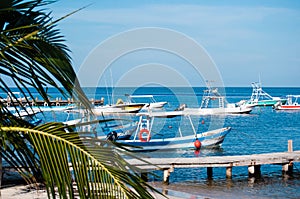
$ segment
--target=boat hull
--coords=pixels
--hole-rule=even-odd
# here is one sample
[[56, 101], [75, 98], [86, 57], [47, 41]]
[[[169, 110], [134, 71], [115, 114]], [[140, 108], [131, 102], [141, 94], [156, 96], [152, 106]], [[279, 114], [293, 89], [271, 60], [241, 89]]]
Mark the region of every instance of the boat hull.
[[108, 113], [108, 114], [119, 113], [136, 113], [140, 111], [144, 106], [146, 104], [123, 104], [119, 105], [112, 105], [98, 106], [92, 109], [92, 112], [96, 115], [100, 115]]
[[[135, 152], [151, 151], [164, 150], [187, 149], [195, 149], [194, 143], [195, 141], [195, 135], [189, 135], [191, 136], [186, 136], [173, 138], [157, 139], [151, 139], [147, 142], [143, 142], [137, 139], [135, 140], [117, 140], [116, 142], [121, 143], [132, 146], [127, 148]], [[197, 134], [197, 138], [201, 143], [201, 147], [208, 148], [213, 148], [220, 147], [226, 136], [230, 131], [232, 129], [229, 127], [225, 127], [227, 128], [223, 128], [210, 131], [199, 134]]]
[[275, 108], [278, 110], [300, 110], [300, 105], [281, 105]]
[[[274, 106], [277, 102], [278, 104], [278, 100], [262, 100], [263, 101], [258, 101], [257, 104], [257, 106]], [[282, 104], [285, 104], [286, 102], [286, 100], [279, 100]]]
[[183, 114], [186, 115], [211, 115], [228, 114], [247, 114], [251, 112], [252, 111], [252, 107], [243, 107], [245, 108], [240, 107], [237, 107], [233, 108], [188, 108], [184, 109]]

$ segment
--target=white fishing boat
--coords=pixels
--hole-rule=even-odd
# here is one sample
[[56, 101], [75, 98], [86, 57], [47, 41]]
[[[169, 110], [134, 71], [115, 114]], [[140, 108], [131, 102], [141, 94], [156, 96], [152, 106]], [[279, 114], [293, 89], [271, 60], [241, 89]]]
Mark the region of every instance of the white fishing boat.
[[261, 84], [260, 82], [254, 82], [251, 84], [253, 89], [252, 94], [250, 98], [250, 100], [248, 100], [246, 104], [250, 105], [259, 106], [273, 106], [277, 103], [280, 102], [281, 104], [285, 104], [287, 100], [279, 97], [274, 97], [269, 94], [262, 89]]
[[300, 97], [300, 95], [287, 95], [287, 100], [286, 104], [282, 104], [280, 101], [275, 104], [274, 107], [277, 110], [300, 110], [300, 103], [299, 105], [298, 101]]
[[228, 103], [224, 95], [223, 97], [218, 91], [218, 88], [212, 88], [207, 82], [207, 89], [205, 90], [203, 95], [201, 104], [199, 108], [184, 108], [183, 113], [183, 114], [194, 115], [204, 115], [225, 114], [246, 114], [251, 112], [253, 107], [249, 106], [244, 103]]
[[14, 110], [14, 111], [13, 115], [20, 118], [25, 121], [26, 121], [34, 126], [35, 126], [41, 123], [42, 121], [42, 119], [37, 117], [36, 115], [39, 113], [40, 113], [40, 111], [28, 110]]
[[98, 106], [95, 106], [92, 110], [93, 114], [97, 115], [95, 116], [100, 116], [104, 114], [108, 114], [125, 113], [136, 113], [140, 111], [145, 105], [145, 103], [124, 103], [122, 99], [118, 99], [117, 103], [115, 104], [110, 104]]
[[109, 114], [126, 113], [136, 113], [140, 111], [144, 106], [146, 104], [120, 104], [118, 105], [110, 105], [96, 106], [96, 107], [92, 109], [92, 111], [96, 116], [100, 116], [104, 114]]
[[113, 140], [117, 139], [119, 140], [123, 140], [130, 139], [131, 135], [136, 131], [137, 127], [137, 122], [129, 122], [125, 123], [120, 120], [119, 121], [115, 120], [113, 120], [113, 123], [109, 122], [105, 122], [105, 124], [100, 126], [102, 127], [101, 128], [104, 133], [105, 134], [107, 139]]
[[31, 111], [29, 110], [36, 112], [62, 112], [74, 109], [76, 108], [76, 105], [72, 104], [68, 104], [70, 105], [56, 106], [35, 106], [27, 107], [26, 110]]
[[127, 96], [129, 103], [137, 103], [142, 102], [140, 103], [145, 103], [145, 106], [141, 109], [144, 110], [155, 109], [159, 109], [163, 108], [166, 103], [167, 105], [167, 102], [166, 101], [158, 102], [155, 100], [153, 95], [130, 95], [126, 94], [125, 96]]
[[[176, 111], [173, 111], [168, 114], [170, 112], [166, 112], [142, 113], [138, 113], [139, 117], [139, 121], [137, 125], [136, 131], [127, 139], [119, 139], [116, 133], [114, 134], [113, 132], [106, 137], [106, 139], [119, 143], [125, 144], [129, 150], [136, 152], [151, 151], [162, 150], [185, 149], [195, 149], [197, 150], [203, 147], [206, 148], [213, 148], [220, 147], [224, 140], [226, 136], [230, 131], [232, 127], [227, 127], [213, 130], [205, 132], [196, 132], [190, 115], [185, 115], [189, 120], [191, 126], [193, 130], [193, 135], [183, 135], [180, 126], [178, 130], [179, 135], [175, 137], [167, 138], [152, 138], [152, 127], [154, 122], [154, 118], [158, 117], [159, 118], [165, 117], [167, 118], [171, 117], [182, 116], [182, 112], [178, 111], [176, 116]], [[97, 137], [100, 139], [105, 139], [102, 137]]]

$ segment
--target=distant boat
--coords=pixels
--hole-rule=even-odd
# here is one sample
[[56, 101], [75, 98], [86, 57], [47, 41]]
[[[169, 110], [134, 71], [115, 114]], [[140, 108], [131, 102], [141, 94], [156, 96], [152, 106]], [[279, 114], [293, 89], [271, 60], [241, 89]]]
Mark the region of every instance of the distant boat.
[[110, 104], [98, 106], [95, 106], [92, 110], [92, 111], [95, 115], [100, 116], [104, 114], [108, 114], [123, 113], [136, 113], [140, 111], [145, 105], [145, 103], [126, 103], [122, 101], [124, 100], [119, 99], [116, 104]]
[[108, 114], [125, 113], [136, 113], [140, 111], [145, 104], [140, 104], [141, 103], [137, 104], [120, 104], [112, 105], [96, 106], [96, 107], [92, 109], [92, 111], [96, 116], [100, 116], [103, 114]]
[[[197, 133], [193, 125], [190, 115], [184, 115], [188, 117], [193, 130], [193, 135], [183, 136], [179, 127], [179, 135], [175, 137], [171, 138], [152, 138], [152, 129], [153, 121], [155, 117], [161, 118], [162, 117], [168, 118], [171, 117], [175, 117], [176, 111], [172, 111], [170, 116], [167, 112], [160, 112], [163, 114], [159, 114], [159, 112], [140, 113], [136, 114], [140, 117], [137, 127], [136, 131], [127, 139], [118, 139], [118, 136], [108, 136], [105, 138], [118, 143], [125, 144], [125, 147], [135, 152], [151, 151], [162, 150], [187, 149], [199, 149], [200, 147], [209, 148], [213, 148], [220, 147], [224, 140], [226, 136], [230, 131], [232, 127], [227, 127], [200, 133]], [[182, 116], [182, 112], [178, 111], [178, 116]], [[197, 147], [196, 142], [200, 143]], [[101, 139], [100, 137], [97, 138]]]
[[253, 88], [252, 94], [250, 100], [248, 100], [246, 104], [250, 105], [259, 106], [273, 106], [278, 102], [282, 103], [280, 104], [285, 104], [287, 100], [288, 99], [283, 99], [279, 97], [274, 97], [270, 95], [262, 89], [261, 84], [262, 83], [254, 82], [251, 84]]
[[184, 114], [197, 115], [203, 115], [224, 114], [246, 114], [251, 112], [252, 111], [252, 107], [244, 103], [228, 103], [225, 97], [226, 96], [223, 96], [219, 93], [217, 88], [212, 88], [207, 82], [207, 88], [204, 92], [201, 103], [200, 108], [184, 108], [183, 112]]
[[31, 110], [37, 112], [62, 112], [71, 110], [77, 107], [76, 106], [75, 104], [68, 104], [70, 105], [54, 106], [35, 106], [27, 107], [26, 110]]
[[300, 110], [300, 104], [298, 102], [299, 97], [300, 99], [300, 95], [287, 95], [287, 103], [285, 104], [281, 104], [281, 102], [277, 102], [274, 106], [275, 109], [278, 110]]
[[129, 139], [134, 132], [136, 131], [137, 127], [137, 122], [129, 122], [125, 124], [124, 123], [120, 121], [114, 120], [114, 123], [109, 122], [105, 122], [105, 123], [106, 124], [101, 126], [102, 130], [107, 137], [107, 139], [113, 140], [116, 139], [120, 140]]
[[21, 111], [16, 111], [13, 115], [20, 118], [25, 121], [26, 121], [31, 124], [31, 125], [36, 126], [42, 122], [42, 119], [37, 117], [36, 115], [39, 113], [40, 113], [40, 111], [26, 110], [19, 110]]
[[145, 105], [142, 109], [142, 110], [155, 109], [159, 109], [163, 108], [164, 105], [168, 103], [166, 101], [158, 102], [155, 100], [153, 95], [130, 95], [126, 94], [127, 97], [129, 101], [129, 103], [137, 103], [138, 99], [141, 100], [145, 100], [141, 102], [146, 104]]

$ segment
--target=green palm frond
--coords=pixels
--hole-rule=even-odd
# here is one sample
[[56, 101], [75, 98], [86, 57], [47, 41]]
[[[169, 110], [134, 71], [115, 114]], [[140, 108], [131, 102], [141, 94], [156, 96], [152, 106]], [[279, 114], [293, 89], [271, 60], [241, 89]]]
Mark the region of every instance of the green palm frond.
[[125, 161], [111, 144], [104, 141], [99, 141], [100, 145], [97, 146], [81, 139], [78, 133], [67, 133], [61, 130], [64, 126], [57, 123], [49, 123], [35, 128], [11, 127], [0, 127], [0, 131], [12, 134], [21, 134], [29, 136], [39, 157], [42, 170], [42, 175], [45, 181], [49, 196], [55, 196], [56, 187], [62, 198], [73, 198], [77, 191], [80, 198], [154, 198], [145, 188], [152, 189], [146, 183], [142, 181], [135, 169]]
[[[79, 100], [84, 106], [89, 107], [89, 102], [79, 84], [74, 70], [71, 64], [71, 60], [69, 55], [70, 51], [64, 43], [64, 38], [56, 28], [57, 22], [74, 13], [80, 10], [79, 9], [57, 20], [52, 21], [51, 15], [35, 9], [41, 6], [49, 4], [54, 1], [44, 1], [4, 0], [0, 5], [0, 74], [2, 75], [0, 83], [0, 89], [7, 93], [12, 93], [9, 84], [14, 84], [26, 97], [25, 93], [31, 93], [23, 89], [29, 87], [34, 87], [44, 99], [48, 101], [48, 96], [46, 88], [50, 86], [54, 87], [60, 91], [64, 97], [72, 97]], [[5, 81], [6, 78], [10, 81]]]
[[[60, 198], [73, 198], [78, 191], [79, 198], [151, 198], [152, 196], [146, 189], [152, 190], [139, 176], [134, 168], [128, 164], [111, 144], [103, 141], [89, 142], [80, 138], [79, 133], [73, 132], [67, 133], [63, 130], [67, 127], [60, 123], [48, 123], [34, 128], [26, 122], [12, 114], [5, 105], [0, 96], [0, 151], [3, 158], [9, 165], [17, 169], [22, 176], [30, 183], [34, 181], [42, 182], [46, 185], [49, 198], [55, 198], [55, 193], [58, 193]], [[74, 70], [71, 64], [70, 50], [64, 43], [64, 38], [56, 28], [57, 22], [72, 14], [78, 10], [54, 21], [45, 10], [36, 10], [40, 7], [53, 2], [45, 0], [0, 0], [0, 91], [7, 94], [11, 100], [15, 100], [19, 97], [14, 95], [12, 87], [16, 87], [26, 98], [28, 105], [28, 97], [34, 99], [31, 88], [35, 89], [44, 100], [48, 100], [47, 87], [54, 87], [64, 96], [80, 101], [85, 107], [89, 108], [89, 102], [79, 84]]]

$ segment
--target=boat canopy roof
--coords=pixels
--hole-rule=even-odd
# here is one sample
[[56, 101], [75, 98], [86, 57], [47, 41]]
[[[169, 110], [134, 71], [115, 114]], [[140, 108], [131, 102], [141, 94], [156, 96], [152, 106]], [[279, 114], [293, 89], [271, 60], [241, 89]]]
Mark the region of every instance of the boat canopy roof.
[[125, 94], [127, 97], [132, 98], [153, 98], [153, 95], [133, 95]]
[[287, 95], [287, 97], [292, 97], [299, 98], [300, 96], [300, 95]]

